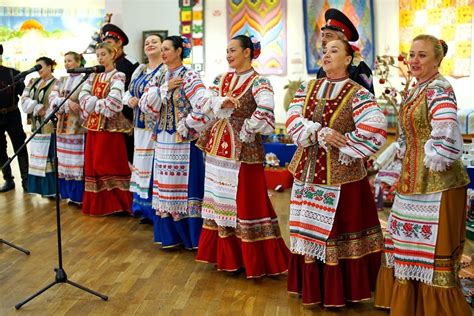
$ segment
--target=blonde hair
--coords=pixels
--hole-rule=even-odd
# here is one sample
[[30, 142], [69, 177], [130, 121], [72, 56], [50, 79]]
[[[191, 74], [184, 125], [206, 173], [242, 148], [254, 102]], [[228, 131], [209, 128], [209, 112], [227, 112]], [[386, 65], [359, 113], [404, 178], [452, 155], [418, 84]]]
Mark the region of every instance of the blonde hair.
[[114, 60], [116, 59], [117, 51], [110, 43], [106, 42], [101, 42], [96, 45], [96, 50], [99, 49], [104, 49], [108, 51], [109, 53], [114, 55]]
[[439, 62], [438, 66], [440, 65], [442, 60], [446, 55], [448, 50], [448, 46], [444, 41], [439, 39], [434, 36], [427, 34], [420, 34], [413, 39], [413, 42], [421, 40], [431, 43], [433, 48], [435, 57]]

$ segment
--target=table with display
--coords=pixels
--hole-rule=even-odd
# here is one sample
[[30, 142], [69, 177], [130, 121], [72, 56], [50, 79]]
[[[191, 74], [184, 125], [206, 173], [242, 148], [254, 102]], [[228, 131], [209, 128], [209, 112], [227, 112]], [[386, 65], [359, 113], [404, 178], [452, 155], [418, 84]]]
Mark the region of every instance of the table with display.
[[297, 146], [293, 144], [289, 144], [276, 142], [274, 143], [264, 143], [264, 148], [265, 154], [270, 153], [274, 153], [279, 160], [279, 167], [269, 167], [265, 168], [265, 176], [268, 189], [276, 189], [279, 185], [281, 189], [291, 188], [293, 182], [293, 178], [289, 171], [287, 170], [287, 166], [291, 160], [296, 150]]

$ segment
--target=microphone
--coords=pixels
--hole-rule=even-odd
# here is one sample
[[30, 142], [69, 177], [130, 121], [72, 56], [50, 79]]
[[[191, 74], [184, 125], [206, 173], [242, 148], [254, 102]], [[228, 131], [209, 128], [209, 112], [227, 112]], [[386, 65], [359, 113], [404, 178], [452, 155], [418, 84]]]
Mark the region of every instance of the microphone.
[[94, 73], [100, 73], [105, 72], [105, 67], [102, 65], [96, 65], [98, 66], [89, 67], [85, 67], [68, 69], [67, 72], [68, 73], [83, 73], [87, 74]]
[[42, 67], [42, 65], [40, 64], [36, 64], [35, 66], [28, 70], [21, 72], [13, 77], [14, 81], [20, 78], [23, 78], [27, 76], [27, 75], [36, 71], [39, 71]]

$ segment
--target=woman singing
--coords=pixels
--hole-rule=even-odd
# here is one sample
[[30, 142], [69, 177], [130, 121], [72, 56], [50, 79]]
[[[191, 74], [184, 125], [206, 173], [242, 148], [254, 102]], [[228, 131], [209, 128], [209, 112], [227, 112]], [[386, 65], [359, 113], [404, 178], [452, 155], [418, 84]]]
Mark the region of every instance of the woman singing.
[[328, 307], [343, 307], [347, 301], [353, 302], [369, 299], [374, 288], [383, 246], [383, 237], [372, 192], [368, 182], [364, 159], [375, 153], [386, 141], [386, 120], [373, 95], [367, 90], [349, 78], [349, 69], [354, 53], [348, 42], [341, 40], [335, 40], [327, 43], [322, 60], [327, 77], [305, 82], [296, 93], [288, 112], [286, 124], [288, 133], [298, 148], [289, 166], [294, 178], [290, 206], [290, 232], [291, 256], [288, 275], [288, 292], [301, 294], [303, 305], [321, 304]]
[[[260, 43], [244, 35], [238, 35], [230, 41], [227, 48], [227, 59], [230, 67], [236, 70], [216, 78], [209, 90], [210, 97], [203, 110], [206, 120], [213, 118], [212, 124], [204, 131], [199, 140], [198, 145], [206, 154], [206, 173], [203, 212], [204, 224], [196, 260], [217, 264], [217, 270], [234, 271], [244, 268], [247, 278], [252, 278], [280, 274], [287, 271], [289, 252], [281, 236], [277, 217], [268, 196], [263, 167], [264, 155], [262, 136], [270, 134], [274, 131], [274, 105], [273, 90], [269, 80], [257, 73], [253, 68], [250, 62], [260, 54]], [[197, 121], [203, 121], [201, 117], [197, 117]]]
[[457, 117], [457, 104], [452, 86], [439, 72], [439, 66], [447, 51], [447, 44], [430, 35], [419, 35], [413, 39], [410, 51], [409, 65], [411, 72], [417, 81], [402, 103], [399, 111], [400, 155], [403, 159], [399, 185], [392, 209], [387, 222], [383, 263], [378, 276], [375, 303], [377, 307], [390, 308], [391, 315], [471, 315], [471, 310], [467, 303], [461, 290], [458, 275], [459, 264], [465, 239], [466, 217], [466, 189], [469, 179], [460, 158], [462, 154], [463, 142]]
[[128, 162], [124, 134], [131, 132], [132, 127], [122, 114], [122, 100], [124, 89], [125, 75], [114, 68], [115, 50], [110, 44], [103, 42], [96, 47], [97, 62], [105, 67], [105, 72], [91, 75], [84, 85], [80, 93], [79, 98], [83, 116], [85, 120], [84, 125], [88, 129], [85, 151], [85, 188], [82, 212], [94, 216], [107, 215], [119, 212], [131, 212], [132, 195], [129, 189], [131, 172]]

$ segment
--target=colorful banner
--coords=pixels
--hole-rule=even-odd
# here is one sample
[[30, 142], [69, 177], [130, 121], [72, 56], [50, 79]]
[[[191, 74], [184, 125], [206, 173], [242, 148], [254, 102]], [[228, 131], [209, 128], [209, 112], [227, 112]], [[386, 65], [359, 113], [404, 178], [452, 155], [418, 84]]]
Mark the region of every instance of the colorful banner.
[[[95, 32], [99, 30], [105, 16], [105, 1], [97, 1], [97, 6], [90, 8], [84, 8], [79, 2], [75, 8], [69, 4], [66, 8], [59, 5], [52, 7], [30, 7], [0, 6], [0, 42], [4, 47], [3, 64], [22, 70], [29, 69], [35, 64], [35, 60], [42, 56], [50, 57], [58, 63], [57, 68], [63, 68], [64, 54], [68, 51], [84, 52], [88, 47]], [[95, 56], [90, 57], [95, 61]]]
[[443, 75], [447, 75], [455, 77], [463, 77], [470, 76], [471, 72], [472, 30], [474, 0], [442, 0], [418, 1], [400, 0], [400, 52], [408, 54], [413, 38], [420, 34], [429, 34], [444, 40], [448, 45], [448, 53], [441, 64], [440, 71]]
[[317, 73], [322, 56], [322, 46], [320, 37], [321, 33], [321, 28], [326, 22], [324, 16], [325, 12], [330, 8], [335, 8], [341, 11], [351, 20], [358, 31], [360, 39], [354, 43], [359, 49], [363, 60], [373, 69], [375, 59], [374, 30], [373, 5], [371, 0], [303, 0], [304, 25], [305, 33], [306, 65], [309, 74]]
[[204, 0], [180, 0], [180, 11], [181, 35], [185, 37], [190, 41], [192, 48], [190, 57], [184, 60], [184, 64], [193, 66], [191, 67], [198, 72], [204, 71], [205, 58], [204, 57]]
[[253, 63], [254, 68], [261, 74], [270, 75], [286, 75], [287, 69], [286, 17], [287, 7], [286, 0], [275, 0], [271, 1], [259, 0], [227, 0], [227, 33], [229, 39], [238, 35], [253, 35], [261, 42], [261, 55]]

